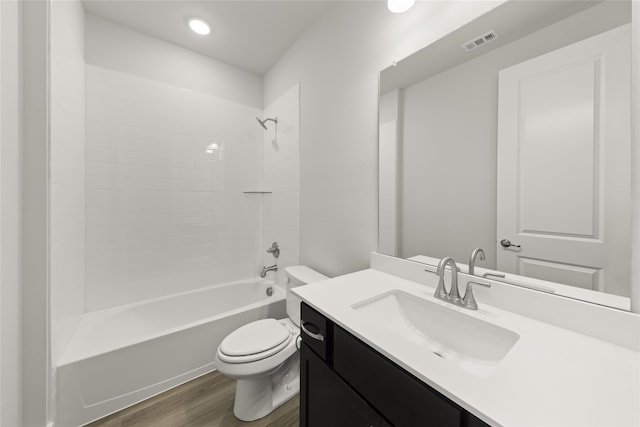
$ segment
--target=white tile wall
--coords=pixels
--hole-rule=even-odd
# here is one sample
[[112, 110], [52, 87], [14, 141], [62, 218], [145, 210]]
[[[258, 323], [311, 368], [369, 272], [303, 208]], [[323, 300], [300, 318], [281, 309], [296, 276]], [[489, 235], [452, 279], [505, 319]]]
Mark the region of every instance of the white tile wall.
[[[262, 114], [258, 109], [200, 93], [87, 64], [87, 259], [86, 304], [89, 311], [232, 280], [255, 276], [261, 260], [258, 256], [261, 237], [261, 198], [243, 194], [244, 189], [262, 187], [262, 129], [254, 119]], [[207, 146], [217, 143], [218, 149], [208, 154]]]
[[50, 304], [52, 359], [54, 367], [74, 332], [84, 310], [85, 250], [85, 73], [83, 54], [84, 50], [84, 12], [80, 1], [54, 1], [51, 6], [51, 78], [50, 205]]
[[[300, 130], [299, 121], [299, 101], [300, 91], [299, 84], [296, 84], [267, 107], [264, 113], [265, 118], [278, 118], [277, 131], [272, 121], [267, 124], [268, 130], [264, 132], [264, 182], [265, 188], [273, 192], [264, 196], [263, 240], [264, 249], [269, 247], [274, 240], [280, 244], [281, 253], [277, 263], [279, 267], [277, 274], [277, 281], [282, 284], [285, 280], [284, 267], [299, 264], [299, 225]], [[262, 251], [264, 265], [272, 265], [274, 260], [272, 256]]]

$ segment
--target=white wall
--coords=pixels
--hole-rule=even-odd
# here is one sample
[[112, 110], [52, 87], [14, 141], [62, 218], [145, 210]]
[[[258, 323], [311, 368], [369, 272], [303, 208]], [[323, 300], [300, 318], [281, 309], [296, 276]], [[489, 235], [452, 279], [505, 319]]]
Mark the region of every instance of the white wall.
[[19, 2], [0, 2], [0, 162], [0, 205], [1, 209], [0, 220], [0, 352], [0, 426], [22, 426], [22, 350], [21, 333], [22, 326], [21, 279], [21, 217], [21, 113], [20, 108], [21, 86], [21, 60], [19, 48], [21, 37], [21, 11]]
[[49, 3], [40, 1], [25, 1], [21, 3], [23, 8], [22, 31], [22, 125], [22, 264], [21, 268], [22, 290], [22, 355], [23, 425], [28, 427], [46, 425], [49, 394], [50, 352], [48, 314], [48, 258], [49, 178], [48, 174], [49, 146], [48, 115], [49, 106], [48, 89], [48, 25]]
[[[254, 118], [261, 115], [261, 78], [117, 25], [88, 15], [86, 44], [87, 114], [87, 240], [86, 309], [90, 311], [215, 284], [256, 276], [262, 257], [258, 255], [261, 238], [261, 199], [243, 192], [261, 187], [263, 131]], [[209, 154], [206, 147], [215, 143], [220, 148]]]
[[84, 10], [80, 1], [56, 0], [51, 2], [50, 22], [50, 186], [49, 249], [50, 253], [49, 288], [49, 308], [51, 353], [49, 411], [48, 418], [55, 421], [57, 364], [80, 321], [85, 308], [85, 151], [85, 75], [84, 52]]
[[84, 312], [85, 250], [85, 76], [84, 53], [84, 11], [80, 1], [55, 0], [51, 4], [50, 59], [51, 63], [50, 78], [51, 103], [50, 120], [50, 192], [50, 312], [52, 372], [73, 334]]
[[402, 193], [402, 229], [400, 257], [409, 257], [421, 254], [439, 258], [450, 255], [457, 261], [466, 263], [473, 248], [482, 247], [488, 258], [481, 264], [488, 268], [496, 268], [496, 191], [498, 70], [505, 68], [628, 22], [627, 8], [616, 2], [597, 6], [405, 89], [403, 130]]
[[[1, 368], [3, 359], [2, 352], [2, 333], [1, 335], [2, 327], [2, 313], [1, 309], [2, 305], [2, 294], [0, 291], [0, 368]], [[3, 88], [2, 87], [2, 61], [3, 51], [0, 45], [0, 99], [2, 99]], [[2, 404], [3, 400], [2, 389], [2, 380], [1, 369], [0, 370], [0, 420], [2, 420]], [[2, 109], [2, 104], [0, 101], [0, 144], [2, 140], [2, 124], [3, 120]], [[2, 263], [2, 243], [0, 240], [0, 285], [2, 281], [1, 279], [3, 270]], [[2, 184], [2, 153], [0, 150], [0, 190]], [[2, 30], [2, 9], [0, 6], [0, 40], [3, 36]], [[2, 217], [2, 200], [1, 196], [2, 192], [0, 191], [0, 227], [1, 229]]]
[[379, 159], [378, 166], [379, 182], [378, 203], [379, 221], [378, 252], [390, 255], [398, 256], [397, 249], [398, 232], [397, 228], [398, 206], [399, 202], [398, 195], [398, 155], [400, 135], [399, 120], [400, 112], [399, 108], [404, 96], [404, 91], [396, 89], [384, 95], [379, 98]]
[[[261, 257], [265, 266], [269, 266], [277, 262], [279, 269], [276, 274], [278, 284], [285, 284], [286, 278], [284, 267], [299, 264], [299, 248], [300, 244], [299, 227], [299, 179], [300, 173], [299, 164], [300, 160], [299, 149], [300, 138], [299, 109], [300, 86], [296, 84], [266, 107], [263, 114], [264, 118], [278, 118], [277, 128], [273, 122], [266, 123], [268, 128], [264, 133], [264, 162], [263, 166], [264, 176], [264, 188], [272, 193], [259, 196], [264, 198], [263, 221], [263, 233]], [[276, 262], [271, 254], [264, 252], [275, 241], [279, 243], [281, 251], [279, 258]]]
[[262, 109], [262, 79], [258, 75], [229, 65], [136, 31], [88, 13], [86, 17], [86, 44], [85, 61], [90, 64], [165, 83], [204, 93], [227, 100]]
[[463, 25], [501, 2], [418, 2], [410, 12], [398, 15], [388, 12], [385, 2], [336, 2], [319, 21], [304, 33], [264, 77], [264, 97], [266, 105], [297, 81], [301, 84], [300, 108], [301, 144], [300, 214], [301, 228], [301, 262], [329, 275], [337, 275], [368, 267], [369, 251], [377, 249], [377, 192], [378, 72], [392, 63]]
[[632, 146], [631, 159], [632, 181], [631, 186], [632, 196], [631, 203], [633, 216], [631, 224], [632, 228], [631, 245], [632, 250], [631, 255], [631, 311], [635, 313], [640, 313], [640, 145], [640, 24], [640, 4], [637, 2], [632, 2], [632, 106], [631, 122], [632, 126]]
[[[402, 230], [399, 255], [404, 258], [421, 254], [437, 257], [452, 256], [457, 262], [465, 262], [474, 247], [483, 247], [487, 255], [487, 266], [495, 265], [496, 167], [496, 123], [497, 72], [493, 63], [483, 58], [471, 61], [447, 73], [440, 74], [405, 90], [402, 151], [402, 215], [400, 219]], [[473, 79], [468, 79], [470, 72], [477, 72]]]

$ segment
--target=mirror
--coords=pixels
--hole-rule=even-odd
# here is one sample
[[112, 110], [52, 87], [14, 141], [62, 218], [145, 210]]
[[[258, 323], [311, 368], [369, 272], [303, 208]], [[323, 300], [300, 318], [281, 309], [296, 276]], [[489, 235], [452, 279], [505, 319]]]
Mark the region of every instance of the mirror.
[[379, 125], [379, 252], [431, 264], [448, 255], [465, 269], [473, 248], [482, 248], [487, 258], [476, 262], [476, 273], [495, 273], [491, 279], [628, 310], [630, 305], [630, 75], [631, 5], [629, 1], [509, 1], [380, 73]]

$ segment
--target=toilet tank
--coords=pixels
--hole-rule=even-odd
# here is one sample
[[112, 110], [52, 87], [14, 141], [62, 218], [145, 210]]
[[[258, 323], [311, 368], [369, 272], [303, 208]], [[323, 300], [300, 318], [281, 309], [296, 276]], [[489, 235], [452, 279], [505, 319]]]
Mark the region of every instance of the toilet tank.
[[292, 266], [284, 268], [287, 276], [287, 285], [286, 292], [287, 296], [286, 305], [286, 310], [289, 317], [298, 327], [300, 323], [300, 307], [301, 299], [296, 295], [291, 292], [291, 289], [300, 286], [330, 278], [306, 266]]

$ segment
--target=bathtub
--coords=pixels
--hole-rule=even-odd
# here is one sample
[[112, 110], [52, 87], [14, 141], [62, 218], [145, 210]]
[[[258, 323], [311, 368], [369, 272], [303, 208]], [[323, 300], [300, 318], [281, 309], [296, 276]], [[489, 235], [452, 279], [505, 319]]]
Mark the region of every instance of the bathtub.
[[[215, 369], [215, 353], [220, 342], [233, 330], [251, 321], [266, 318], [286, 318], [284, 290], [270, 283], [256, 281], [224, 284], [129, 305], [88, 313], [84, 315], [56, 370], [57, 384], [57, 426], [66, 427], [83, 425], [134, 404]], [[273, 295], [266, 295], [269, 287]]]

